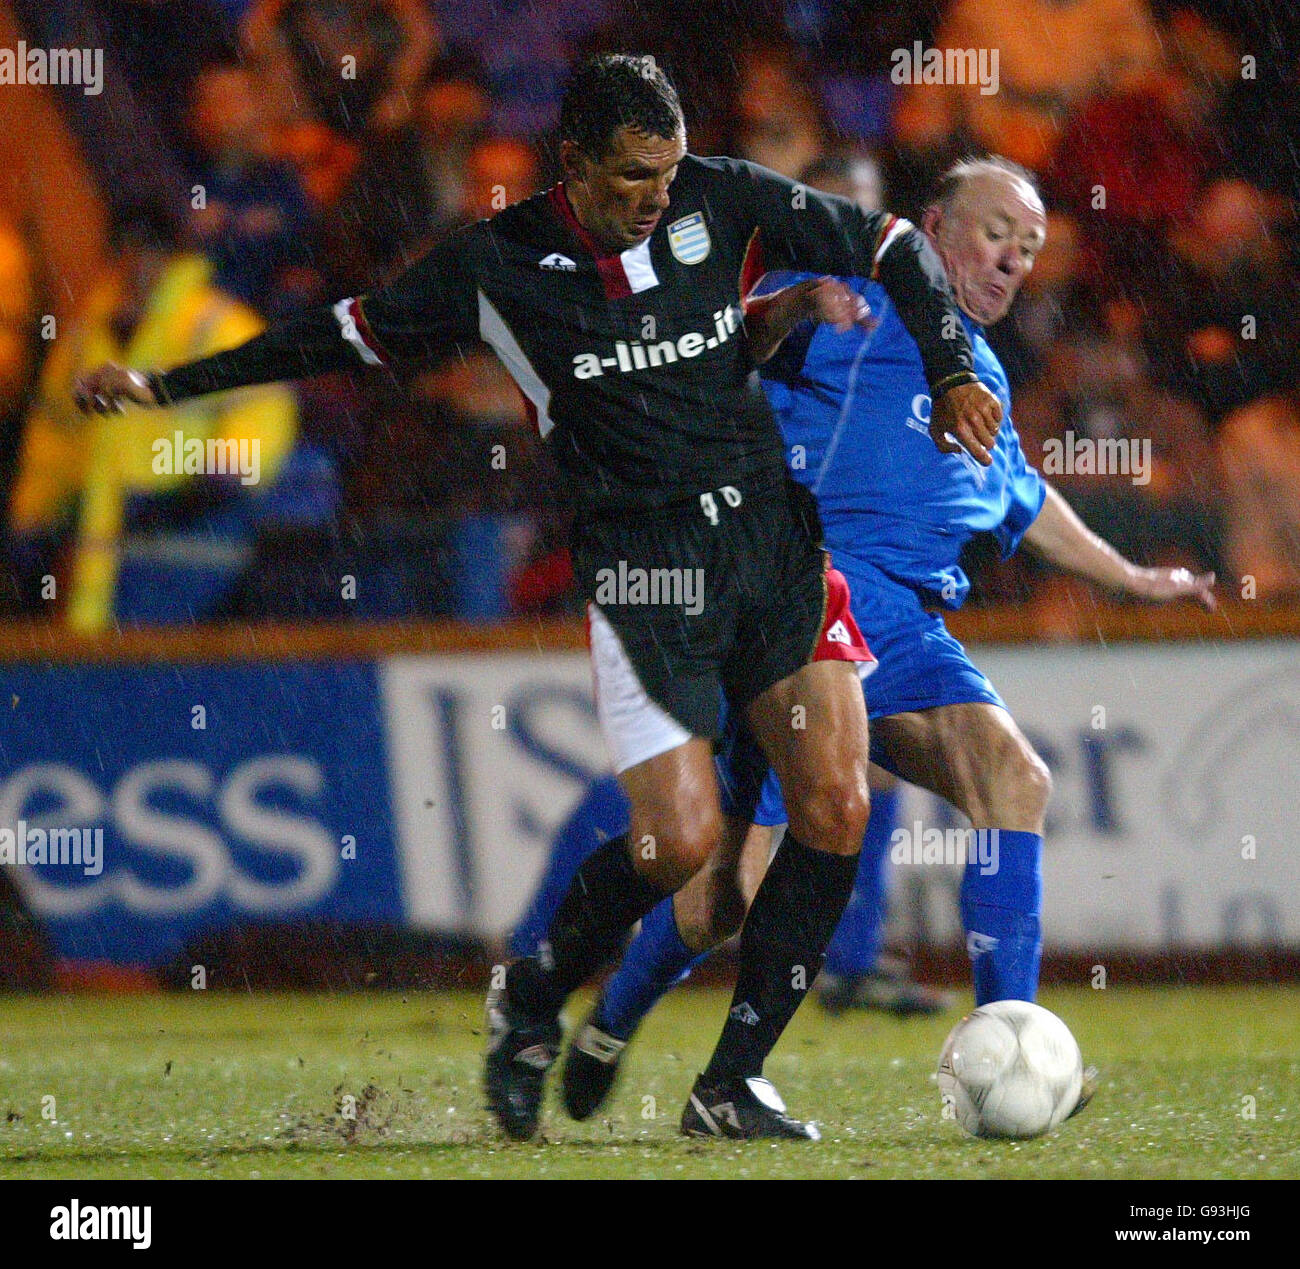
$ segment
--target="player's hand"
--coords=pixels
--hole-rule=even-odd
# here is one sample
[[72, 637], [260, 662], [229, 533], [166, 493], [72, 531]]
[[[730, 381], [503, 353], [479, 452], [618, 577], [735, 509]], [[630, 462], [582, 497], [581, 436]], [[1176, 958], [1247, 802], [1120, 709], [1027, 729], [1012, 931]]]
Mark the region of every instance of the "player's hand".
[[872, 320], [869, 308], [864, 300], [845, 283], [830, 276], [806, 280], [774, 292], [746, 298], [744, 306], [746, 331], [750, 352], [756, 365], [761, 365], [773, 355], [790, 331], [802, 321], [825, 322], [844, 334], [856, 325], [869, 326]]
[[846, 333], [856, 326], [869, 325], [871, 318], [870, 308], [863, 297], [842, 281], [832, 277], [823, 277], [800, 285], [806, 288], [804, 299], [809, 317], [816, 322], [830, 324], [840, 333]]
[[1002, 420], [1002, 407], [997, 397], [980, 382], [971, 382], [951, 388], [933, 404], [929, 433], [936, 447], [945, 454], [959, 453], [963, 448], [985, 467], [992, 464], [991, 452]]
[[1140, 568], [1136, 571], [1129, 589], [1134, 593], [1151, 601], [1166, 602], [1190, 598], [1194, 599], [1209, 611], [1214, 611], [1218, 605], [1213, 589], [1217, 575], [1211, 572], [1197, 576], [1186, 568]]
[[146, 407], [153, 407], [159, 404], [146, 376], [141, 372], [127, 369], [112, 363], [106, 363], [79, 377], [74, 383], [73, 396], [76, 407], [84, 413], [123, 413], [127, 402]]

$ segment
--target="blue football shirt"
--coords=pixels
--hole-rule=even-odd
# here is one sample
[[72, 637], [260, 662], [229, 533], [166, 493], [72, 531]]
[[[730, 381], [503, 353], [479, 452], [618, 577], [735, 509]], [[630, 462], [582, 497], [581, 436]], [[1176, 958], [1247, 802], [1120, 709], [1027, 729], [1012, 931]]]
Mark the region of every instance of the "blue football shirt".
[[[1004, 558], [1012, 553], [1041, 509], [1046, 490], [1040, 475], [1027, 464], [1015, 430], [1006, 375], [978, 326], [963, 315], [979, 378], [1000, 399], [1004, 416], [988, 469], [966, 454], [943, 455], [928, 436], [931, 402], [919, 352], [881, 286], [861, 277], [844, 280], [868, 302], [875, 325], [841, 334], [828, 325], [806, 322], [795, 328], [760, 373], [785, 438], [787, 462], [793, 475], [816, 494], [831, 555], [862, 561], [921, 594], [926, 603], [954, 609], [961, 606], [971, 586], [958, 561], [966, 544], [977, 532], [993, 533]], [[767, 275], [756, 290], [759, 295], [817, 275], [785, 272]]]

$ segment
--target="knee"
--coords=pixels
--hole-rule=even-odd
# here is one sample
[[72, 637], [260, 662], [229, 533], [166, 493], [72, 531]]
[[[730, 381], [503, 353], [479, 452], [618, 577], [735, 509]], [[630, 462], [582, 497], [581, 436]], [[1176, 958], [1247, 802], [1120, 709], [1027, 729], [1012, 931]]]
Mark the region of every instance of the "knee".
[[794, 799], [787, 797], [791, 831], [805, 845], [840, 855], [851, 855], [860, 851], [870, 812], [870, 794], [865, 771], [856, 766], [850, 770], [825, 777], [804, 785]]
[[669, 818], [651, 825], [639, 826], [633, 834], [631, 845], [637, 870], [664, 889], [675, 891], [703, 867], [718, 846], [723, 830], [722, 815], [716, 806], [694, 805], [680, 808]]
[[706, 864], [720, 843], [724, 827], [722, 815], [717, 807], [694, 811], [679, 824], [677, 839], [683, 864], [693, 876]]
[[1026, 741], [1008, 747], [1001, 764], [1001, 777], [1006, 787], [1015, 789], [1016, 802], [1026, 811], [1040, 819], [1045, 813], [1053, 788], [1053, 780], [1047, 764]]
[[1053, 778], [1045, 761], [1030, 747], [1023, 757], [1022, 778], [1027, 789], [1031, 790], [1036, 802], [1041, 810], [1045, 811], [1053, 790]]

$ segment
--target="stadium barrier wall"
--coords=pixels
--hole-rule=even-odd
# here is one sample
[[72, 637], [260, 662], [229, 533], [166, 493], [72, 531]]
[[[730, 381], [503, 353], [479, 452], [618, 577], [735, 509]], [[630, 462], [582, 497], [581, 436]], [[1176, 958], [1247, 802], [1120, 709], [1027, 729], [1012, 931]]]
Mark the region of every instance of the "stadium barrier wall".
[[[440, 626], [147, 631], [88, 641], [44, 625], [0, 630], [0, 670], [8, 687], [0, 731], [0, 829], [74, 830], [86, 838], [81, 864], [27, 863], [11, 873], [64, 959], [161, 966], [196, 938], [248, 923], [329, 921], [386, 925], [487, 941], [504, 936], [530, 896], [554, 833], [607, 762], [597, 727], [581, 626], [563, 623], [483, 630]], [[1093, 641], [1042, 643], [1041, 633], [993, 614], [962, 615], [958, 633], [1003, 637], [974, 652], [1053, 771], [1055, 787], [1047, 838], [1044, 924], [1049, 953], [1080, 957], [1123, 952], [1158, 956], [1172, 949], [1300, 949], [1299, 836], [1290, 807], [1300, 755], [1300, 619], [1246, 609], [1211, 615], [1153, 610], [1089, 610]], [[908, 789], [900, 819], [891, 937], [924, 948], [960, 943], [956, 899], [961, 867], [950, 862], [955, 821], [936, 798]], [[100, 830], [100, 867], [87, 866]]]

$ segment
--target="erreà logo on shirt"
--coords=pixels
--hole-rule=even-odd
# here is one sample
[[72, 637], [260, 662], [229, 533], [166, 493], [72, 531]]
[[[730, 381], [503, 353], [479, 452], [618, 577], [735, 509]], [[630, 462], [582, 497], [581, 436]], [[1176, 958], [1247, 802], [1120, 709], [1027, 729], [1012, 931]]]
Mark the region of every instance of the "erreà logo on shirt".
[[694, 331], [685, 333], [675, 340], [666, 339], [655, 342], [636, 340], [618, 340], [613, 344], [614, 354], [605, 356], [595, 352], [578, 353], [573, 358], [573, 373], [575, 378], [588, 379], [604, 375], [606, 371], [627, 372], [659, 367], [685, 359], [691, 359], [728, 341], [741, 326], [741, 312], [737, 306], [729, 305], [713, 314], [713, 331], [707, 335]]
[[538, 262], [540, 268], [549, 270], [575, 272], [577, 268], [575, 261], [560, 253], [556, 252], [548, 255]]

